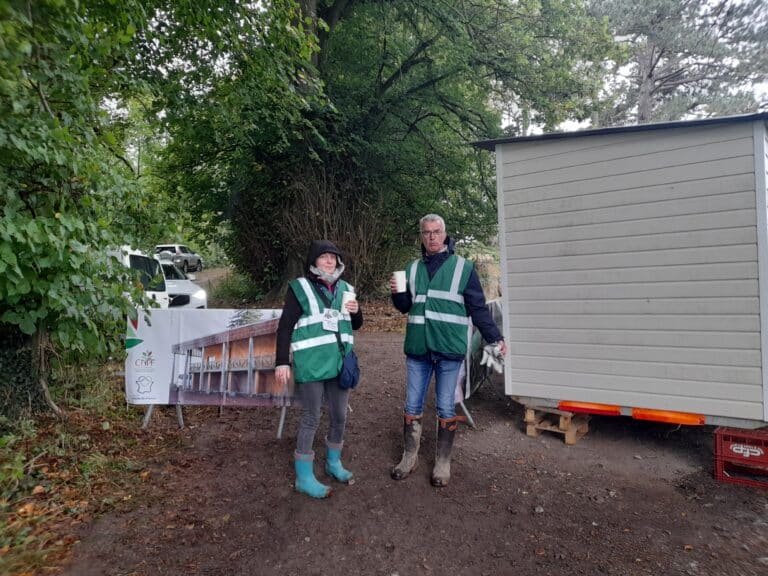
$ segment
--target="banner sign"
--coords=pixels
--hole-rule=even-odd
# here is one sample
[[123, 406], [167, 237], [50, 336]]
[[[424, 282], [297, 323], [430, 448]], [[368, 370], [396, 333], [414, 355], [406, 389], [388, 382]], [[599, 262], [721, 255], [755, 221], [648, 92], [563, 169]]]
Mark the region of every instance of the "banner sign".
[[283, 386], [277, 384], [274, 373], [276, 332], [281, 310], [167, 309], [154, 309], [146, 314], [141, 312], [136, 322], [129, 319], [126, 338], [125, 392], [129, 404], [173, 404], [251, 406], [287, 406], [296, 403], [293, 382]]

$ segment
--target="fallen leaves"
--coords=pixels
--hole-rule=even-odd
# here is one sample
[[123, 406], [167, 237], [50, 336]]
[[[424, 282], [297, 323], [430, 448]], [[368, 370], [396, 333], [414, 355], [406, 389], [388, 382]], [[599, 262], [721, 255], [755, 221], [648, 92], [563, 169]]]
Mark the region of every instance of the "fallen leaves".
[[27, 503], [17, 509], [17, 514], [22, 517], [27, 517], [35, 515], [35, 508], [36, 508], [34, 503]]
[[[178, 441], [175, 422], [169, 419], [163, 430], [165, 438], [159, 433], [142, 431], [137, 425], [136, 414], [126, 410], [108, 417], [83, 409], [71, 409], [66, 421], [42, 418], [36, 422], [35, 434], [26, 439], [23, 448], [23, 475], [0, 496], [0, 505], [5, 516], [0, 524], [0, 559], [0, 572], [18, 575], [33, 574], [61, 563], [78, 539], [74, 534], [76, 529], [97, 514], [130, 504], [139, 483], [146, 483], [152, 476], [145, 464]], [[122, 389], [116, 388], [116, 405], [123, 405]]]
[[406, 325], [406, 316], [394, 308], [389, 298], [365, 301], [362, 304], [364, 319], [362, 331], [369, 332], [399, 332], [404, 333]]

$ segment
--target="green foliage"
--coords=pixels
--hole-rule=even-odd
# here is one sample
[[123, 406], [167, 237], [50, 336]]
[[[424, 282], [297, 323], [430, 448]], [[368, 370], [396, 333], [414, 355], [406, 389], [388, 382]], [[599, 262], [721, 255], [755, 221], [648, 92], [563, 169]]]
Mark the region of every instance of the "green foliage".
[[32, 362], [32, 355], [19, 329], [6, 326], [4, 330], [0, 330], [0, 386], [0, 418], [7, 418], [13, 420], [28, 418], [43, 405], [42, 395], [33, 377]]
[[202, 256], [205, 268], [227, 268], [230, 264], [225, 247], [231, 235], [231, 227], [229, 221], [222, 221], [210, 212], [201, 216], [192, 218], [188, 214], [183, 218], [184, 222], [180, 229], [187, 231], [177, 234], [178, 242], [186, 244]]
[[122, 370], [122, 363], [114, 362], [78, 362], [70, 360], [66, 362], [55, 362], [51, 370], [51, 385], [53, 393], [65, 405], [71, 408], [86, 410], [108, 417], [117, 413], [125, 413], [125, 404], [119, 393], [123, 390], [124, 383], [122, 378], [115, 375]]
[[[315, 7], [319, 25], [307, 30], [290, 2], [272, 2], [258, 13], [240, 12], [255, 32], [238, 36], [226, 58], [228, 75], [212, 76], [209, 84], [199, 92], [179, 88], [183, 103], [166, 119], [171, 142], [165, 152], [165, 174], [170, 189], [184, 192], [194, 214], [219, 213], [233, 224], [227, 253], [264, 290], [300, 272], [306, 248], [313, 238], [332, 238], [344, 249], [350, 280], [363, 291], [379, 285], [385, 275], [415, 247], [418, 218], [429, 211], [444, 214], [452, 235], [488, 238], [495, 233], [496, 210], [491, 158], [470, 146], [472, 141], [500, 134], [502, 114], [515, 123], [510, 130], [523, 130], [527, 121], [553, 126], [566, 117], [588, 117], [596, 98], [603, 66], [599, 63], [613, 44], [603, 23], [589, 17], [577, 0], [448, 2], [406, 0], [369, 2], [302, 2], [310, 15]], [[220, 22], [221, 37], [233, 38], [232, 23]], [[199, 68], [213, 70], [211, 52]]]
[[25, 443], [35, 438], [36, 431], [32, 422], [27, 419], [12, 421], [0, 415], [0, 499], [7, 500], [18, 490], [27, 486], [29, 482], [26, 476], [27, 457], [22, 448]]
[[244, 274], [233, 270], [224, 277], [217, 285], [214, 292], [210, 297], [210, 301], [218, 308], [243, 308], [252, 307], [261, 300], [265, 295], [258, 285], [253, 282], [251, 278]]
[[613, 32], [624, 44], [628, 60], [617, 62], [625, 65], [616, 69], [607, 90], [610, 105], [596, 118], [600, 125], [676, 120], [690, 115], [709, 116], [754, 112], [768, 105], [765, 95], [761, 104], [756, 99], [752, 84], [763, 82], [768, 72], [768, 61], [765, 48], [768, 35], [768, 5], [762, 0], [657, 0], [642, 2], [631, 0], [592, 0], [590, 4], [594, 13], [606, 18]]
[[[0, 323], [17, 327], [25, 334], [46, 333], [58, 347], [83, 353], [104, 353], [120, 345], [115, 336], [124, 329], [124, 318], [133, 309], [125, 296], [129, 277], [107, 253], [107, 248], [139, 242], [160, 226], [149, 192], [142, 186], [130, 163], [124, 158], [120, 131], [115, 129], [103, 105], [106, 100], [141, 91], [143, 84], [127, 74], [125, 64], [133, 58], [133, 41], [138, 29], [146, 26], [146, 15], [139, 3], [61, 2], [54, 0], [34, 2], [5, 2], [0, 5], [0, 266]], [[140, 301], [140, 291], [133, 289], [134, 302]]]
[[[280, 189], [268, 186], [273, 159], [295, 155], [293, 143], [316, 141], [319, 133], [308, 117], [325, 105], [319, 98], [319, 83], [308, 71], [313, 50], [312, 38], [306, 33], [294, 3], [287, 1], [273, 1], [264, 10], [240, 2], [209, 3], [195, 12], [182, 5], [169, 7], [163, 28], [156, 31], [166, 50], [152, 55], [152, 68], [171, 68], [172, 73], [154, 80], [164, 100], [155, 103], [166, 112], [164, 123], [170, 137], [161, 166], [163, 181], [170, 194], [177, 194], [195, 220], [213, 236], [221, 220], [251, 221], [251, 238], [224, 237], [229, 256], [246, 267], [248, 261], [275, 262], [275, 255], [254, 250], [252, 245], [261, 238], [280, 237], [273, 229], [281, 224], [276, 218], [285, 202]], [[175, 62], [186, 59], [191, 50], [199, 56], [181, 69]], [[260, 198], [253, 200], [252, 191], [259, 181]], [[300, 157], [306, 158], [309, 147], [305, 145]]]

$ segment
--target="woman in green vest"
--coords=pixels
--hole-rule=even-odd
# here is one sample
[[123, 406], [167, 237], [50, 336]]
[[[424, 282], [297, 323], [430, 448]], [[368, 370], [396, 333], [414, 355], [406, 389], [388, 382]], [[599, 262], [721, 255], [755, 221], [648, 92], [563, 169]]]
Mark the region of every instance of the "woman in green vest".
[[285, 385], [293, 374], [302, 408], [294, 460], [296, 476], [295, 490], [315, 498], [326, 498], [332, 489], [316, 479], [313, 466], [314, 454], [313, 448], [314, 438], [320, 419], [323, 397], [327, 402], [330, 422], [326, 442], [326, 474], [340, 482], [349, 483], [354, 475], [342, 466], [341, 457], [350, 389], [341, 389], [338, 381], [344, 355], [351, 351], [354, 341], [353, 330], [357, 330], [363, 324], [363, 317], [356, 297], [342, 305], [345, 291], [354, 293], [354, 287], [340, 279], [345, 268], [338, 248], [329, 240], [316, 240], [311, 243], [307, 256], [305, 276], [290, 282], [277, 332], [276, 357], [276, 377], [278, 384]]

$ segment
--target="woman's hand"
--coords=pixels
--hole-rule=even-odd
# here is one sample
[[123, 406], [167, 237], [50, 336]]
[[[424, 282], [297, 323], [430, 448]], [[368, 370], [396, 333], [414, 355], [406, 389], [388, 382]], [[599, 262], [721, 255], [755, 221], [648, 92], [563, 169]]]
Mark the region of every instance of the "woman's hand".
[[359, 310], [359, 306], [357, 300], [350, 300], [352, 301], [348, 301], [345, 305], [345, 309], [351, 314], [356, 314]]
[[278, 384], [282, 385], [286, 385], [291, 376], [291, 370], [290, 366], [286, 365], [276, 366], [275, 372], [276, 380]]

